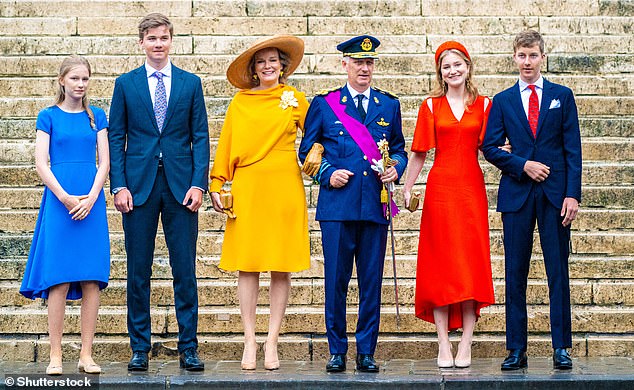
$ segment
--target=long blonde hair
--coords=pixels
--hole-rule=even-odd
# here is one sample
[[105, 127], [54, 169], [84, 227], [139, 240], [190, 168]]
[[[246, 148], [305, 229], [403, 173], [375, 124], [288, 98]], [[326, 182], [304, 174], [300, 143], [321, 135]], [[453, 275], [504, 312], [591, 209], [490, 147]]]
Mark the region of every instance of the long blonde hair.
[[[91, 75], [91, 68], [89, 62], [82, 56], [73, 55], [64, 59], [60, 67], [58, 75], [58, 88], [55, 97], [54, 105], [60, 105], [65, 99], [65, 89], [61, 82], [61, 81], [75, 66], [86, 66], [90, 77]], [[90, 107], [88, 96], [87, 97], [87, 90], [82, 99], [82, 106], [85, 110], [89, 118], [90, 122], [91, 128], [96, 129], [94, 115]]]
[[449, 54], [452, 53], [457, 55], [465, 61], [469, 69], [468, 73], [465, 80], [465, 87], [467, 95], [464, 101], [465, 110], [469, 112], [469, 106], [474, 103], [479, 95], [478, 89], [473, 80], [473, 65], [472, 63], [463, 52], [455, 49], [449, 49], [442, 52], [436, 65], [436, 85], [429, 95], [432, 97], [441, 97], [446, 95], [448, 88], [447, 84], [442, 78], [441, 68], [443, 59]]

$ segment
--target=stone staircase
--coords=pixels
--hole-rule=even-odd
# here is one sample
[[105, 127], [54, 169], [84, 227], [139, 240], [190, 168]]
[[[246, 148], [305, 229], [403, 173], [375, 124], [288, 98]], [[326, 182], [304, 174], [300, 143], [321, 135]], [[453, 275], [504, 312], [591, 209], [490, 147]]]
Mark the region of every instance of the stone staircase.
[[[171, 17], [175, 27], [172, 62], [201, 76], [208, 109], [213, 155], [225, 111], [234, 91], [223, 75], [231, 60], [259, 36], [285, 32], [303, 37], [307, 52], [291, 83], [312, 97], [319, 89], [342, 85], [345, 79], [335, 45], [350, 36], [368, 32], [382, 40], [375, 84], [401, 96], [405, 136], [410, 144], [418, 107], [433, 84], [433, 51], [443, 40], [456, 39], [464, 43], [474, 58], [480, 92], [490, 96], [516, 82], [511, 55], [513, 35], [524, 28], [538, 28], [546, 38], [548, 57], [544, 72], [550, 80], [569, 86], [576, 93], [580, 114], [584, 160], [582, 212], [573, 227], [570, 266], [572, 299], [574, 356], [632, 356], [634, 352], [634, 125], [634, 0], [534, 0], [521, 3], [513, 0], [370, 0], [348, 1], [322, 0], [237, 0], [205, 1], [160, 1], [160, 11]], [[45, 303], [23, 299], [18, 293], [43, 188], [34, 168], [34, 129], [37, 112], [51, 103], [57, 70], [63, 57], [75, 53], [87, 56], [93, 67], [91, 102], [107, 110], [116, 76], [142, 64], [143, 58], [137, 44], [136, 26], [142, 15], [159, 10], [156, 2], [134, 1], [0, 1], [0, 158], [0, 360], [46, 361], [48, 357], [47, 314]], [[236, 294], [236, 276], [218, 269], [225, 218], [213, 212], [208, 198], [201, 212], [198, 250], [200, 354], [207, 360], [239, 360], [242, 350], [241, 325]], [[386, 267], [378, 358], [432, 359], [436, 353], [434, 327], [413, 317], [417, 237], [421, 211], [399, 215], [395, 221], [397, 262], [401, 301], [401, 323], [396, 325], [391, 267]], [[312, 255], [312, 269], [295, 275], [280, 346], [282, 360], [321, 360], [328, 354], [323, 315], [323, 263], [319, 228], [314, 218], [318, 188], [306, 180]], [[126, 361], [129, 356], [125, 302], [125, 256], [121, 219], [108, 196], [112, 265], [110, 285], [103, 293], [94, 351], [98, 361]], [[484, 310], [476, 329], [473, 357], [504, 356], [504, 270], [500, 217], [494, 210], [499, 171], [482, 161], [489, 196], [492, 260], [497, 305]], [[153, 356], [172, 359], [176, 353], [176, 323], [167, 253], [162, 233], [158, 235], [152, 285]], [[538, 241], [528, 284], [530, 355], [549, 355], [548, 294]], [[79, 348], [79, 304], [69, 302], [64, 340], [65, 356], [77, 356]], [[266, 333], [268, 318], [268, 282], [264, 274], [257, 319], [258, 332]], [[358, 294], [354, 280], [349, 298], [349, 331], [354, 332]], [[424, 173], [418, 187], [424, 189]]]

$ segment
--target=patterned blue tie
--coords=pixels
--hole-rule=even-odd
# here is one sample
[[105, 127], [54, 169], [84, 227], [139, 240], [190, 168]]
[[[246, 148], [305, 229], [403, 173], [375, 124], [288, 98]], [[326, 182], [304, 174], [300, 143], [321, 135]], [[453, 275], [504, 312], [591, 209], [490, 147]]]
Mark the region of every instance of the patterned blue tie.
[[162, 131], [167, 109], [167, 102], [165, 84], [164, 86], [163, 77], [164, 75], [160, 72], [156, 71], [152, 75], [158, 79], [158, 81], [155, 92], [155, 97], [154, 110], [155, 116], [159, 131]]

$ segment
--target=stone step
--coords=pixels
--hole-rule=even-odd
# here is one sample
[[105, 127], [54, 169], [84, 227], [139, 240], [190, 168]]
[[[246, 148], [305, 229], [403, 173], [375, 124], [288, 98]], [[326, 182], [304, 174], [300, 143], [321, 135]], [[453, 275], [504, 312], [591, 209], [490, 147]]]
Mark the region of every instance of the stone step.
[[[376, 359], [435, 359], [437, 355], [437, 338], [433, 335], [424, 334], [402, 335], [379, 334]], [[586, 356], [599, 357], [631, 356], [634, 352], [634, 336], [627, 335], [594, 334], [574, 333], [571, 354], [575, 359]], [[0, 335], [0, 360], [20, 362], [48, 362], [50, 343], [48, 336], [28, 335]], [[329, 356], [327, 340], [323, 335], [305, 334], [307, 335], [280, 335], [278, 348], [281, 361], [300, 360], [326, 361]], [[238, 335], [199, 335], [199, 354], [203, 360], [239, 361], [242, 356], [244, 336]], [[108, 373], [108, 362], [127, 362], [131, 355], [128, 337], [97, 335], [93, 345], [93, 356]], [[473, 359], [494, 358], [501, 358], [506, 356], [504, 335], [475, 334], [473, 341], [472, 354]], [[177, 358], [177, 337], [154, 335], [152, 341], [151, 359], [155, 360], [168, 359], [173, 360]], [[549, 358], [552, 354], [551, 338], [547, 335], [535, 335], [531, 334], [528, 341], [528, 348], [531, 358], [542, 356]], [[78, 336], [65, 334], [62, 341], [62, 350], [65, 361], [78, 361], [81, 341]], [[354, 361], [356, 350], [355, 337], [350, 333], [349, 344], [348, 361]], [[456, 349], [459, 335], [453, 335], [449, 338]], [[256, 335], [257, 343], [262, 344], [265, 340], [265, 335]], [[261, 363], [263, 356], [259, 350], [258, 358]]]
[[[616, 138], [627, 137], [634, 137], [634, 116], [606, 116], [602, 117], [596, 116], [582, 116], [580, 119], [580, 130], [583, 139], [594, 137], [612, 137]], [[18, 118], [13, 119], [5, 118], [0, 118], [0, 139], [11, 140], [34, 140], [35, 136], [35, 119], [31, 119]], [[218, 138], [223, 124], [223, 117], [211, 116], [208, 121], [210, 130], [210, 136], [213, 140]], [[408, 138], [413, 137], [413, 133], [416, 125], [416, 115], [403, 117], [403, 129], [404, 135]]]
[[[572, 226], [573, 232], [584, 231], [631, 229], [634, 225], [634, 210], [628, 209], [618, 209], [624, 205], [618, 202], [626, 202], [626, 207], [631, 207], [633, 188], [620, 188], [616, 187], [594, 192], [588, 189], [583, 194], [584, 203], [577, 219]], [[0, 188], [0, 194], [11, 198], [12, 210], [1, 210], [8, 205], [0, 202], [0, 232], [13, 233], [33, 233], [37, 218], [37, 209], [26, 209], [30, 202], [32, 207], [39, 207], [41, 196], [28, 190], [20, 191], [7, 191]], [[226, 216], [215, 212], [211, 209], [209, 197], [205, 197], [202, 209], [199, 213], [199, 231], [224, 231]], [[419, 229], [422, 210], [412, 213], [404, 211], [397, 216], [394, 221], [394, 231], [410, 231]], [[490, 199], [489, 220], [489, 226], [491, 230], [498, 230], [502, 228], [500, 214], [496, 212], [494, 199], [498, 188], [489, 188]], [[108, 206], [107, 213], [109, 225], [109, 232], [122, 232], [121, 214], [112, 207], [111, 197], [107, 196]], [[319, 224], [315, 219], [315, 210], [312, 204], [308, 211], [309, 230], [319, 230]], [[609, 203], [609, 208], [593, 208], [592, 201], [608, 202], [613, 199], [615, 203]], [[397, 194], [396, 200], [398, 204], [403, 204], [401, 194]], [[604, 207], [598, 204], [593, 207]], [[159, 224], [159, 230], [163, 229]]]
[[[572, 305], [572, 332], [597, 332], [608, 334], [619, 334], [631, 331], [631, 324], [634, 319], [634, 308], [628, 307]], [[47, 308], [41, 305], [24, 307], [0, 307], [0, 334], [48, 334]], [[201, 334], [220, 334], [241, 333], [242, 322], [238, 306], [230, 307], [203, 307], [199, 309], [198, 328]], [[287, 308], [281, 331], [283, 333], [305, 334], [310, 333], [324, 334], [325, 330], [323, 306], [296, 306], [292, 305]], [[434, 325], [417, 319], [414, 315], [414, 308], [410, 306], [402, 306], [400, 312], [400, 323], [397, 327], [394, 307], [383, 307], [380, 328], [380, 333], [395, 333], [399, 334], [416, 333], [425, 333], [436, 334]], [[113, 335], [127, 335], [126, 316], [126, 307], [100, 306], [96, 332], [100, 334]], [[178, 327], [173, 307], [161, 307], [153, 306], [151, 310], [151, 323], [153, 334], [159, 335], [176, 334]], [[483, 308], [477, 326], [478, 332], [505, 332], [504, 307], [499, 305]], [[528, 329], [531, 335], [550, 332], [548, 305], [528, 305]], [[65, 334], [79, 334], [80, 307], [74, 306], [66, 309], [64, 330]], [[261, 333], [268, 331], [268, 319], [269, 311], [267, 307], [258, 307], [256, 314], [256, 332]], [[347, 325], [348, 332], [354, 332], [358, 308], [348, 304]]]
[[[355, 15], [359, 17], [402, 16], [489, 16], [494, 9], [496, 16], [531, 16], [554, 15], [587, 16], [601, 15], [608, 16], [631, 16], [633, 6], [626, 2], [604, 1], [599, 3], [582, 0], [571, 0], [561, 3], [540, 3], [538, 8], [532, 2], [518, 3], [512, 0], [490, 0], [476, 4], [467, 0], [452, 1], [448, 0], [441, 0], [430, 2], [415, 0], [405, 2], [398, 0], [345, 2], [334, 0], [299, 0], [215, 1], [207, 0], [191, 2], [173, 0], [164, 2], [162, 12], [171, 17], [190, 17], [247, 16], [254, 17], [277, 16], [281, 17], [298, 16], [348, 16]], [[37, 17], [102, 15], [106, 14], [115, 17], [141, 17], [155, 9], [149, 3], [114, 0], [87, 3], [80, 14], [76, 9], [73, 1], [50, 1], [0, 3], [0, 17]]]
[[[634, 72], [634, 58], [625, 54], [549, 53], [544, 71], [547, 76], [550, 72], [568, 74], [572, 73], [589, 74], [621, 74]], [[66, 54], [54, 55], [24, 55], [17, 53], [11, 56], [0, 56], [0, 76], [44, 76], [55, 77], [62, 61]], [[414, 53], [382, 54], [380, 67], [375, 75], [417, 75], [434, 73], [434, 56], [431, 52], [427, 54]], [[235, 55], [182, 55], [175, 53], [170, 56], [176, 65], [201, 76], [210, 75], [223, 75]], [[145, 57], [138, 55], [98, 55], [98, 53], [82, 53], [90, 60], [93, 76], [108, 75], [119, 75], [142, 65]], [[512, 49], [511, 46], [506, 54], [473, 53], [473, 60], [477, 63], [476, 74], [498, 75], [503, 74], [517, 75], [517, 69], [511, 58]], [[342, 74], [341, 56], [334, 54], [313, 54], [307, 53], [296, 71], [296, 75], [307, 74]]]
[[[582, 139], [582, 155], [585, 160], [594, 161], [602, 161], [619, 162], [634, 161], [634, 139], [630, 138], [613, 138], [598, 137]], [[0, 139], [0, 164], [12, 165], [27, 164], [34, 164], [35, 158], [35, 144], [34, 139], [24, 140], [4, 140]], [[212, 160], [215, 155], [217, 147], [217, 140], [213, 138], [210, 142], [210, 152]], [[411, 147], [412, 139], [408, 137], [406, 140], [406, 150], [409, 154]], [[430, 156], [429, 161], [433, 161], [433, 156]]]
[[[620, 280], [624, 283], [634, 278], [634, 256], [630, 254], [619, 256], [609, 255], [587, 255], [572, 253], [569, 260], [569, 273], [571, 280], [577, 280], [583, 282], [592, 282], [603, 279], [607, 282]], [[198, 280], [214, 280], [235, 281], [238, 273], [219, 270], [219, 255], [211, 256], [199, 254], [197, 258], [196, 270]], [[0, 280], [9, 282], [22, 280], [26, 262], [26, 256], [0, 257]], [[396, 255], [397, 273], [399, 281], [416, 279], [417, 255]], [[152, 279], [156, 282], [172, 279], [171, 268], [166, 254], [155, 254], [152, 270]], [[322, 255], [313, 254], [311, 258], [311, 267], [307, 270], [293, 274], [294, 280], [307, 279], [324, 279], [323, 268], [324, 260]], [[127, 264], [125, 254], [112, 256], [110, 278], [112, 282], [125, 280], [127, 275], [126, 268]], [[529, 271], [529, 279], [539, 282], [546, 279], [546, 275], [542, 255], [534, 252]], [[504, 280], [504, 258], [502, 254], [495, 254], [491, 256], [492, 275], [497, 280]], [[388, 249], [385, 257], [384, 278], [392, 280], [393, 275], [391, 263], [391, 254]], [[262, 273], [261, 277], [264, 282], [269, 278], [269, 273]], [[357, 277], [353, 274], [353, 280]]]
[[[582, 172], [582, 184], [595, 186], [618, 185], [627, 185], [634, 184], [634, 162], [610, 162], [584, 161]], [[31, 187], [41, 185], [41, 181], [35, 170], [34, 165], [0, 165], [0, 186], [5, 187]], [[485, 183], [492, 185], [496, 185], [499, 183], [500, 171], [489, 163], [483, 162], [481, 166], [483, 170]], [[428, 172], [426, 168], [420, 179], [425, 182]]]
[[[565, 75], [547, 74], [550, 81], [568, 86], [574, 91], [576, 96], [631, 96], [634, 84], [634, 75], [605, 76], [581, 75]], [[41, 77], [0, 77], [0, 97], [45, 97], [49, 98], [54, 95], [57, 87], [57, 82], [54, 77], [45, 76]], [[377, 75], [373, 80], [373, 84], [379, 88], [390, 91], [399, 96], [414, 95], [425, 95], [429, 93], [433, 85], [433, 75], [424, 74], [420, 75], [402, 75], [397, 76]], [[329, 89], [344, 83], [345, 78], [344, 74], [336, 75], [318, 75], [300, 74], [292, 77], [289, 83], [305, 93], [310, 98], [320, 90]], [[481, 95], [493, 95], [516, 82], [516, 75], [483, 75], [474, 77]], [[205, 95], [215, 97], [231, 97], [236, 93], [236, 89], [227, 81], [224, 75], [211, 75], [201, 77]], [[112, 96], [116, 75], [95, 77], [91, 78], [90, 91], [90, 97], [108, 98]]]
[[[544, 16], [540, 15], [522, 16], [512, 16], [501, 19], [496, 16], [398, 16], [387, 18], [381, 15], [363, 17], [362, 21], [367, 31], [371, 31], [375, 36], [396, 35], [424, 35], [428, 32], [439, 34], [470, 35], [514, 34], [526, 28], [539, 26], [541, 33], [545, 35], [585, 34], [629, 34], [632, 22], [628, 17], [618, 16]], [[177, 35], [204, 35], [221, 31], [231, 35], [272, 35], [278, 33], [298, 35], [335, 35], [340, 34], [353, 35], [358, 33], [348, 16], [264, 16], [246, 17], [242, 16], [202, 17], [171, 17]], [[135, 16], [106, 17], [98, 16], [86, 16], [82, 14], [75, 17], [17, 17], [0, 19], [0, 28], [7, 36], [95, 36], [136, 35], [139, 18]]]
[[[634, 96], [597, 96], [593, 97], [587, 96], [579, 96], [576, 100], [579, 112], [582, 116], [609, 115], [616, 115], [631, 116], [634, 111]], [[41, 109], [50, 105], [51, 97], [2, 97], [0, 101], [0, 116], [16, 118], [23, 117], [36, 117]], [[227, 97], [223, 98], [217, 97], [208, 97], [205, 99], [208, 116], [223, 116], [226, 112], [231, 99]], [[415, 117], [425, 96], [410, 96], [400, 97], [402, 115]], [[105, 98], [95, 98], [91, 100], [95, 105], [103, 108], [109, 112], [110, 97]]]
[[[22, 36], [2, 36], [0, 40], [0, 53], [8, 54], [31, 55], [51, 54], [56, 55], [69, 53], [107, 55], [118, 55], [139, 54], [137, 38], [130, 36], [40, 36], [36, 37]], [[548, 53], [627, 54], [634, 51], [634, 37], [630, 34], [617, 35], [583, 34], [583, 40], [574, 35], [547, 35]], [[237, 55], [249, 47], [259, 36], [194, 35], [188, 36], [175, 35], [173, 39], [171, 51], [175, 54], [224, 54]], [[412, 53], [430, 53], [443, 42], [455, 38], [453, 35], [423, 35], [409, 34], [407, 35], [390, 35], [382, 36], [381, 53], [389, 54]], [[506, 54], [510, 52], [515, 34], [502, 34], [498, 35], [465, 35], [459, 38], [472, 54], [487, 53]], [[321, 53], [337, 54], [336, 45], [350, 37], [346, 35], [297, 35], [305, 41], [305, 53]]]
[[[634, 252], [634, 231], [612, 230], [609, 231], [574, 232], [571, 239], [572, 253], [588, 255], [593, 254], [603, 254], [612, 256], [629, 255]], [[28, 234], [20, 234], [0, 233], [0, 257], [28, 256], [32, 235]], [[197, 253], [201, 256], [215, 256], [220, 255], [223, 238], [223, 234], [218, 232], [200, 232], [198, 238]], [[413, 255], [417, 253], [418, 243], [418, 231], [404, 232], [396, 231], [395, 236], [395, 254], [400, 255]], [[125, 255], [123, 233], [110, 233], [111, 255]], [[490, 232], [490, 241], [491, 253], [495, 255], [503, 254], [502, 231], [495, 230]], [[320, 231], [310, 231], [311, 254], [318, 256], [322, 256], [321, 235]], [[163, 234], [159, 233], [156, 240], [155, 255], [162, 256], [168, 253]], [[536, 234], [533, 249], [533, 253], [542, 253]]]
[[[617, 280], [603, 279], [586, 281], [573, 279], [570, 284], [571, 294], [571, 304], [576, 305], [609, 305], [634, 306], [634, 280]], [[200, 279], [198, 283], [199, 307], [235, 306], [239, 304], [237, 293], [237, 279]], [[289, 301], [289, 305], [324, 305], [324, 279], [307, 279], [293, 278]], [[25, 298], [19, 294], [21, 281], [1, 281], [0, 286], [0, 306], [38, 306], [41, 304]], [[104, 306], [126, 306], [126, 281], [114, 280], [102, 291], [100, 303]], [[161, 307], [174, 305], [172, 280], [155, 280], [151, 287], [151, 304]], [[549, 301], [548, 296], [548, 288], [546, 280], [531, 279], [528, 283], [527, 303], [533, 305], [547, 305]], [[415, 279], [402, 276], [399, 280], [399, 303], [404, 306], [414, 306], [415, 287]], [[393, 279], [389, 278], [383, 281], [382, 302], [384, 306], [393, 305], [395, 301]], [[494, 279], [495, 300], [496, 304], [505, 304], [505, 283], [503, 279]], [[270, 305], [269, 296], [269, 280], [262, 280], [258, 304], [263, 306]], [[351, 304], [357, 304], [359, 300], [359, 292], [357, 282], [354, 278], [349, 287], [348, 300]], [[71, 306], [79, 305], [80, 301], [72, 301]]]

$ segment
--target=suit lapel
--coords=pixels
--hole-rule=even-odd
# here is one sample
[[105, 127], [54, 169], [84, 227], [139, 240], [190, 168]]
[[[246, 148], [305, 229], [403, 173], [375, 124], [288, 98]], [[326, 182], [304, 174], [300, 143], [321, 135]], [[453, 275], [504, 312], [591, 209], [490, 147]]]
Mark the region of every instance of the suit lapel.
[[549, 112], [550, 104], [553, 96], [553, 92], [552, 90], [553, 84], [544, 79], [541, 104], [540, 107], [540, 112], [538, 122], [537, 132], [536, 133], [536, 137], [539, 137], [544, 123]]
[[519, 121], [529, 137], [532, 139], [535, 139], [529, 125], [527, 117], [523, 105], [519, 88], [519, 83], [517, 82], [511, 90], [511, 104], [517, 116]]
[[158, 126], [155, 118], [154, 111], [152, 104], [145, 66], [142, 66], [135, 71], [134, 79], [134, 83], [142, 105], [145, 108], [156, 131], [159, 132]]
[[361, 119], [358, 112], [354, 101], [349, 92], [349, 91], [346, 85], [341, 89], [340, 98], [340, 104], [346, 105], [345, 112], [348, 115], [352, 117], [358, 121], [362, 123]]
[[164, 130], [166, 129], [170, 119], [174, 112], [178, 102], [182, 94], [184, 72], [180, 69], [176, 67], [172, 64], [172, 77], [171, 84], [170, 97], [168, 103], [168, 107], [164, 124]]

